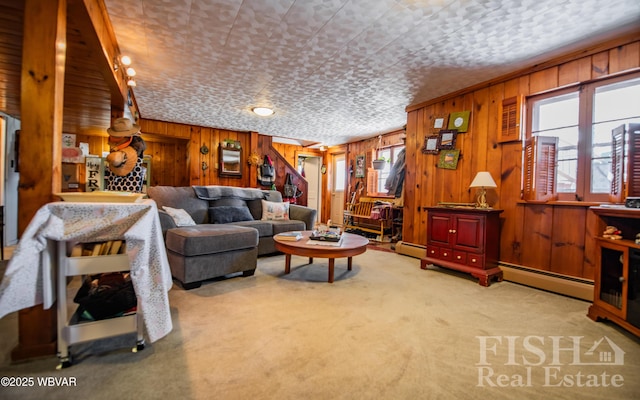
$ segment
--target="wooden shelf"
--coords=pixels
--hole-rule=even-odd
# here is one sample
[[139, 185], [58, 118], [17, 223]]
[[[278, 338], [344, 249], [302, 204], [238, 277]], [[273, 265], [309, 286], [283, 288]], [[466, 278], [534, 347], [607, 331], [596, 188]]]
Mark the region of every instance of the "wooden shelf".
[[612, 239], [600, 237], [597, 237], [596, 240], [599, 241], [611, 243], [617, 243], [622, 246], [624, 246], [630, 248], [640, 249], [640, 244], [636, 244], [635, 241], [634, 241], [627, 239]]
[[591, 210], [599, 216], [612, 217], [632, 218], [639, 219], [640, 217], [640, 209], [629, 208], [621, 206], [612, 206], [608, 207], [604, 206], [598, 206], [596, 207], [590, 207], [590, 211]]

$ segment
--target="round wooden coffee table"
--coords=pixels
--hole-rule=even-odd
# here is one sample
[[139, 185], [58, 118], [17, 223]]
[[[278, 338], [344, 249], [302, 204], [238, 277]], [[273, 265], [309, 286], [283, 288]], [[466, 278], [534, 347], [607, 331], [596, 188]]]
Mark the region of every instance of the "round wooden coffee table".
[[335, 258], [348, 257], [348, 270], [352, 270], [352, 257], [364, 253], [369, 240], [361, 236], [348, 233], [342, 233], [342, 239], [339, 246], [333, 246], [325, 244], [309, 244], [312, 231], [302, 231], [303, 238], [297, 241], [285, 240], [280, 239], [278, 235], [274, 235], [275, 248], [285, 254], [286, 258], [285, 265], [285, 274], [289, 274], [291, 265], [291, 256], [294, 255], [309, 257], [309, 264], [313, 263], [313, 258], [328, 258], [328, 282], [333, 284], [334, 278], [334, 266]]

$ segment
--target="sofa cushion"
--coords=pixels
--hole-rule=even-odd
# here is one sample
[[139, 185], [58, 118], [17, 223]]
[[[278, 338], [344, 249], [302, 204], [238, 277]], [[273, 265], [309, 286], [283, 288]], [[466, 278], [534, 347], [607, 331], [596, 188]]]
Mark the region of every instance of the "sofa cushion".
[[191, 216], [183, 209], [178, 209], [166, 206], [162, 206], [163, 210], [169, 214], [173, 220], [176, 226], [180, 227], [183, 226], [191, 226], [196, 225]]
[[277, 220], [289, 220], [289, 203], [285, 202], [273, 202], [262, 200], [262, 220], [268, 221]]
[[206, 200], [202, 200], [196, 197], [193, 187], [152, 186], [147, 189], [147, 195], [156, 202], [158, 209], [162, 209], [163, 206], [166, 206], [178, 209], [183, 209], [190, 214], [192, 218], [197, 224], [208, 223], [209, 219], [208, 210], [208, 204]]
[[247, 207], [247, 201], [239, 198], [227, 197], [223, 198], [209, 201], [209, 206], [211, 207], [226, 206], [243, 207]]
[[234, 222], [233, 225], [236, 226], [248, 227], [256, 229], [259, 233], [259, 237], [270, 237], [274, 235], [273, 228], [273, 221], [252, 220], [254, 221], [244, 221]]
[[229, 223], [240, 221], [252, 221], [253, 217], [250, 212], [248, 207], [244, 206], [237, 207], [233, 206], [220, 206], [216, 207], [210, 207], [209, 210], [210, 219], [210, 223], [216, 224], [220, 224]]
[[166, 239], [166, 249], [185, 256], [194, 256], [224, 252], [255, 247], [258, 245], [258, 233], [256, 229], [251, 228], [225, 224], [201, 224], [196, 226], [168, 229]]
[[[246, 202], [255, 220], [262, 220], [262, 200], [247, 200]], [[265, 196], [264, 200], [274, 202], [280, 203], [283, 201], [281, 193], [275, 190], [263, 190]]]

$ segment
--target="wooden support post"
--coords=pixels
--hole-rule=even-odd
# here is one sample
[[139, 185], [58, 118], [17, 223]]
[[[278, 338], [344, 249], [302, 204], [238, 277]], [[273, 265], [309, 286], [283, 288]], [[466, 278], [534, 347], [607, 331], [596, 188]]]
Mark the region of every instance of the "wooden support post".
[[[61, 158], [64, 93], [64, 81], [66, 54], [66, 34], [67, 0], [26, 0], [24, 19], [24, 35], [21, 82], [21, 123], [19, 163], [21, 167], [18, 191], [19, 208], [18, 213], [18, 230], [21, 235], [39, 208], [52, 200], [52, 193], [61, 191]], [[19, 314], [19, 343], [12, 353], [12, 359], [15, 360], [55, 354], [56, 342], [56, 314], [53, 309], [43, 310], [41, 305], [29, 309], [21, 310]]]
[[[246, 157], [254, 150], [258, 151], [258, 154], [262, 155], [258, 149], [259, 144], [258, 140], [259, 136], [258, 132], [250, 132], [249, 137], [249, 149], [247, 149]], [[249, 187], [259, 187], [257, 180], [257, 167], [254, 165], [249, 165]], [[261, 160], [262, 163], [262, 157]]]

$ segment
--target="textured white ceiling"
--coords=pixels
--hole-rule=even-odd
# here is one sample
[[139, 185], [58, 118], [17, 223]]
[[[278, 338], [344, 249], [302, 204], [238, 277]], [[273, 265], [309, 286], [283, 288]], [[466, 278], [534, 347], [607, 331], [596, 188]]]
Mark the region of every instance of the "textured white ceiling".
[[[135, 95], [143, 118], [243, 131], [255, 131], [267, 135], [294, 138], [331, 145], [348, 142], [399, 129], [406, 124], [405, 106], [429, 100], [534, 64], [556, 53], [585, 43], [624, 25], [640, 25], [640, 0], [241, 0], [105, 0], [121, 52], [131, 56], [137, 73]], [[255, 116], [249, 111], [252, 106], [271, 106], [277, 113], [267, 118]]]

